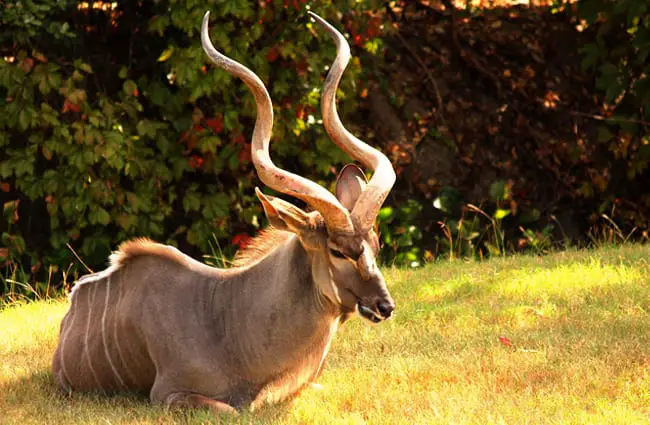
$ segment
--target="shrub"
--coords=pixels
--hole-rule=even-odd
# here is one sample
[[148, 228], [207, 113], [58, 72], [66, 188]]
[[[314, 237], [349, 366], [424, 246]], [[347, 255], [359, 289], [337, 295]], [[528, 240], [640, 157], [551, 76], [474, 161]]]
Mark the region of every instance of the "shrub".
[[[46, 264], [66, 269], [74, 260], [70, 247], [91, 267], [102, 267], [109, 251], [121, 241], [134, 236], [145, 236], [177, 246], [193, 254], [208, 251], [211, 238], [216, 237], [222, 246], [229, 246], [232, 235], [252, 232], [260, 226], [263, 215], [252, 188], [259, 184], [250, 162], [249, 141], [255, 117], [254, 100], [244, 85], [221, 70], [213, 69], [200, 46], [199, 30], [204, 11], [211, 10], [211, 36], [216, 48], [253, 69], [268, 86], [276, 114], [272, 155], [278, 164], [327, 185], [333, 183], [336, 167], [349, 159], [330, 142], [319, 123], [319, 95], [326, 67], [335, 57], [335, 46], [323, 32], [312, 29], [305, 12], [305, 0], [226, 1], [86, 2], [56, 0], [4, 2], [0, 20], [0, 196], [5, 218], [0, 226], [2, 254], [7, 268], [20, 264], [32, 280], [43, 273]], [[313, 1], [310, 7], [345, 31], [364, 28], [372, 2], [338, 1]], [[342, 115], [356, 107], [355, 89], [362, 70], [359, 60], [353, 60], [341, 85], [339, 108]], [[377, 46], [367, 39], [368, 51]]]
[[596, 74], [596, 86], [605, 100], [591, 117], [599, 121], [595, 141], [599, 145], [601, 155], [610, 158], [608, 165], [591, 171], [593, 184], [584, 183], [580, 194], [588, 198], [594, 197], [598, 191], [606, 195], [599, 212], [615, 211], [627, 227], [647, 229], [650, 218], [650, 198], [647, 194], [647, 180], [650, 161], [650, 139], [648, 135], [650, 120], [650, 26], [648, 19], [649, 2], [630, 0], [611, 1], [605, 0], [580, 0], [578, 4], [578, 13], [583, 22], [594, 34], [594, 42], [585, 44], [581, 51], [583, 56], [582, 65], [584, 70]]

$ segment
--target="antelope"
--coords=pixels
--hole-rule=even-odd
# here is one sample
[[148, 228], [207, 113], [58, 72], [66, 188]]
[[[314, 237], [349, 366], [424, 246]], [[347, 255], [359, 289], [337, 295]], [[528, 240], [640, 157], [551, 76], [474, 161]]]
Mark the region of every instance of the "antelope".
[[223, 269], [210, 267], [169, 246], [141, 238], [125, 242], [111, 255], [108, 269], [81, 277], [70, 294], [71, 304], [61, 323], [58, 345], [52, 362], [53, 376], [65, 391], [147, 392], [152, 403], [172, 406], [208, 408], [216, 413], [237, 413], [247, 405], [251, 410], [293, 396], [319, 376], [337, 328], [356, 313], [375, 324], [391, 317], [395, 304], [375, 260], [379, 245], [373, 223], [396, 178], [388, 157], [346, 131], [337, 113], [335, 94], [350, 57], [350, 47], [341, 33], [315, 13], [310, 15], [334, 40], [338, 50], [323, 87], [321, 106], [324, 126], [330, 139], [354, 159], [374, 171], [369, 182], [359, 166], [347, 164], [336, 178], [335, 195], [316, 183], [275, 166], [268, 154], [273, 122], [272, 102], [264, 84], [252, 70], [216, 51], [208, 35], [209, 15], [206, 11], [201, 28], [202, 48], [214, 63], [246, 84], [256, 100], [257, 114], [252, 137], [252, 160], [261, 181], [278, 192], [300, 199], [310, 207], [309, 211], [255, 189], [270, 224], [235, 260], [232, 268]]

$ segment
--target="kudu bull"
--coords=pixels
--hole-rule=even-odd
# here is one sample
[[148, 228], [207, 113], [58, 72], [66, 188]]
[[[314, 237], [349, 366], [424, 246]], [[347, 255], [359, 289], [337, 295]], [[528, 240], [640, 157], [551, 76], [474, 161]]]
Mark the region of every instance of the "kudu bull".
[[345, 39], [337, 30], [315, 14], [310, 14], [335, 40], [338, 54], [330, 69], [322, 92], [322, 119], [328, 135], [339, 147], [375, 173], [368, 183], [359, 167], [347, 164], [336, 179], [336, 196], [317, 184], [275, 166], [268, 153], [273, 121], [272, 103], [264, 84], [252, 71], [215, 50], [208, 36], [209, 11], [203, 19], [201, 33], [202, 47], [214, 63], [243, 81], [255, 96], [257, 115], [252, 138], [252, 158], [260, 179], [274, 190], [299, 198], [314, 210], [309, 213], [283, 200], [256, 192], [271, 226], [237, 257], [235, 267], [222, 270], [205, 265], [172, 248], [142, 238], [123, 243], [111, 257], [108, 269], [80, 278], [71, 294], [71, 306], [61, 324], [59, 343], [53, 359], [53, 374], [65, 390], [147, 391], [152, 402], [170, 405], [207, 407], [216, 412], [230, 412], [249, 403], [252, 409], [264, 403], [278, 401], [296, 393], [320, 374], [332, 339], [339, 325], [356, 312], [374, 323], [390, 317], [395, 306], [375, 259], [378, 249], [378, 238], [373, 227], [376, 216], [396, 178], [391, 163], [383, 154], [351, 135], [343, 126], [336, 110], [335, 93], [351, 54]]

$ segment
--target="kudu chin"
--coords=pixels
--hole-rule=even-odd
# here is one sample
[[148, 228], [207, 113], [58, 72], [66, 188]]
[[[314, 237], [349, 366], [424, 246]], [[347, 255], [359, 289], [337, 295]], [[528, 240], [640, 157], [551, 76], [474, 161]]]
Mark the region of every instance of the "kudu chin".
[[273, 121], [272, 101], [261, 79], [248, 68], [216, 51], [208, 36], [209, 13], [205, 13], [200, 34], [204, 51], [215, 64], [244, 81], [256, 99], [257, 116], [252, 137], [252, 159], [261, 180], [276, 191], [301, 199], [312, 209], [308, 212], [288, 202], [255, 190], [271, 225], [236, 257], [234, 267], [227, 269], [210, 268], [173, 248], [144, 239], [125, 241], [111, 257], [108, 269], [80, 278], [70, 295], [71, 305], [61, 324], [59, 342], [53, 361], [54, 376], [65, 390], [140, 391], [148, 393], [152, 402], [170, 405], [207, 407], [216, 412], [235, 412], [244, 405], [253, 408], [291, 396], [318, 377], [337, 327], [355, 312], [375, 323], [391, 317], [395, 306], [375, 260], [379, 244], [374, 228], [377, 213], [395, 181], [395, 172], [385, 155], [348, 133], [337, 114], [335, 93], [351, 55], [345, 38], [333, 27], [315, 14], [310, 14], [334, 40], [338, 51], [323, 88], [321, 105], [324, 125], [329, 137], [350, 156], [374, 172], [369, 182], [359, 167], [349, 164], [338, 174], [335, 195], [314, 182], [277, 167], [268, 155]]

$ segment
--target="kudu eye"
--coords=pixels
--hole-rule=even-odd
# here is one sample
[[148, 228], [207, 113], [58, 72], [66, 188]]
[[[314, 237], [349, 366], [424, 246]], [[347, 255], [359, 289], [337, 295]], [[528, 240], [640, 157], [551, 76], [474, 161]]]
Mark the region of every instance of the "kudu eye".
[[336, 258], [344, 259], [346, 258], [345, 254], [344, 254], [340, 251], [333, 249], [330, 248], [329, 250], [331, 255]]

